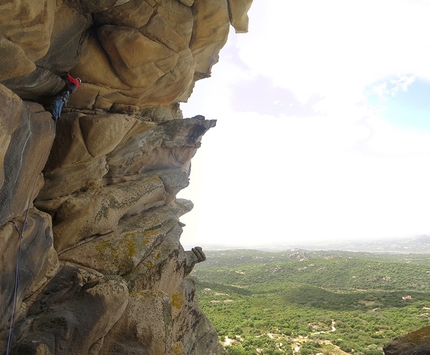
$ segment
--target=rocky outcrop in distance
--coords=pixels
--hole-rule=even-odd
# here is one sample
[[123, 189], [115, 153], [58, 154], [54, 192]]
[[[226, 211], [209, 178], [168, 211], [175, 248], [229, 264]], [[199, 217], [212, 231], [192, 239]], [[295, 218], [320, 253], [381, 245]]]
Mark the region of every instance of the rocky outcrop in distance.
[[[183, 226], [179, 218], [193, 208], [192, 202], [175, 196], [188, 185], [191, 161], [204, 134], [217, 123], [199, 116], [183, 119], [179, 104], [188, 99], [197, 80], [209, 77], [231, 26], [238, 32], [246, 32], [248, 24], [247, 12], [253, 0], [7, 0], [0, 3], [0, 283], [0, 353], [30, 355], [83, 354], [146, 354], [207, 355], [224, 353], [215, 330], [198, 306], [193, 279], [187, 276], [195, 264], [206, 259], [200, 247], [185, 252], [180, 242]], [[67, 71], [83, 80], [56, 123], [45, 109], [65, 84], [60, 75]]]

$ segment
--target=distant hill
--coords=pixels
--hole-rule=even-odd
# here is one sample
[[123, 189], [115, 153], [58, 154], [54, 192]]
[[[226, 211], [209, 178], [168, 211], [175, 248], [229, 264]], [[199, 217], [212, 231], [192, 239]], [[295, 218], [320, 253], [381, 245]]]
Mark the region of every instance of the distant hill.
[[[215, 327], [228, 355], [256, 355], [260, 354], [279, 355], [310, 355], [319, 354], [342, 355], [383, 355], [382, 347], [395, 338], [428, 325], [430, 317], [429, 284], [429, 254], [405, 252], [411, 250], [409, 244], [400, 243], [388, 253], [360, 251], [322, 250], [308, 250], [297, 248], [275, 252], [247, 249], [223, 250], [207, 250], [205, 262], [196, 265], [191, 274], [194, 278], [200, 306]], [[426, 245], [429, 237], [418, 237], [414, 245]], [[375, 242], [373, 251], [381, 245]]]
[[296, 242], [292, 241], [281, 244], [257, 245], [251, 244], [245, 245], [239, 244], [234, 246], [221, 244], [202, 244], [201, 246], [206, 250], [250, 249], [270, 251], [275, 251], [295, 249], [318, 250], [337, 250], [363, 252], [379, 253], [414, 254], [425, 254], [430, 253], [430, 236], [426, 235], [422, 235], [409, 238], [399, 238], [372, 240], [358, 240], [352, 241], [348, 240], [342, 241], [318, 242]]
[[420, 254], [425, 253], [430, 253], [430, 236], [423, 235], [410, 238], [406, 238], [384, 239], [372, 241], [367, 240], [365, 241], [347, 241], [343, 242], [341, 241], [322, 244], [306, 245], [306, 249], [313, 250], [336, 250], [359, 251], [382, 253], [416, 253]]

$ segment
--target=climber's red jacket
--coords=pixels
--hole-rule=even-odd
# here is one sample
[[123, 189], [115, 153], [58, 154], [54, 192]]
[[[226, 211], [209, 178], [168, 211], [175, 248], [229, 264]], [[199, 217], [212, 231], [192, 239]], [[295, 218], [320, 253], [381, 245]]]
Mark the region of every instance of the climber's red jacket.
[[75, 85], [77, 89], [79, 87], [80, 83], [80, 82], [77, 78], [73, 78], [68, 72], [67, 75], [67, 79], [70, 83]]

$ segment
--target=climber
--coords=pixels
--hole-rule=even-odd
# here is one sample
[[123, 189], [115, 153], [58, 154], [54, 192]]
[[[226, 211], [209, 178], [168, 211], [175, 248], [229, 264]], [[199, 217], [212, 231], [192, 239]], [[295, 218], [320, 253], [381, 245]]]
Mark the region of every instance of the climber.
[[67, 105], [69, 99], [71, 94], [75, 92], [81, 83], [81, 79], [73, 77], [67, 72], [63, 75], [67, 81], [65, 88], [57, 94], [48, 108], [48, 111], [50, 111], [55, 121], [57, 121], [61, 115], [62, 110], [65, 105]]
[[70, 91], [70, 94], [74, 93], [77, 89], [79, 86], [81, 82], [81, 79], [77, 77], [77, 78], [72, 77], [67, 71], [65, 74], [65, 76], [67, 81], [68, 81], [67, 85], [66, 90]]

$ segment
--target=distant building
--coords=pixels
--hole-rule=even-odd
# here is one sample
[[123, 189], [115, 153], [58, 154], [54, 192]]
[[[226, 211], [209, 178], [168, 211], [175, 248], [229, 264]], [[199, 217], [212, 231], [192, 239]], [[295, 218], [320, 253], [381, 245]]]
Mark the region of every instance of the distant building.
[[412, 298], [413, 297], [409, 295], [408, 296], [404, 296], [403, 295], [402, 300], [411, 300]]

